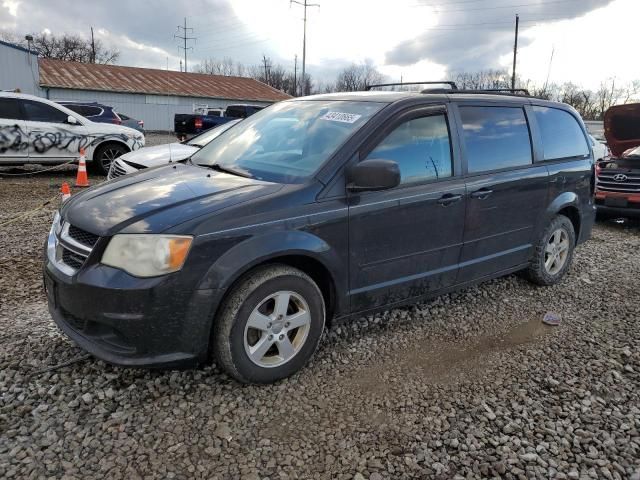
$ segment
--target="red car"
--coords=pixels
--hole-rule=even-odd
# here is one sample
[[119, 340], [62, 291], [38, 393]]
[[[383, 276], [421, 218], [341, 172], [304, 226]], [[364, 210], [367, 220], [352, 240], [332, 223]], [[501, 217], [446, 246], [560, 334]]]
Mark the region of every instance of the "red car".
[[598, 162], [596, 166], [596, 202], [598, 214], [602, 216], [640, 216], [640, 103], [613, 106], [606, 111], [604, 120], [605, 134], [611, 153], [611, 158]]

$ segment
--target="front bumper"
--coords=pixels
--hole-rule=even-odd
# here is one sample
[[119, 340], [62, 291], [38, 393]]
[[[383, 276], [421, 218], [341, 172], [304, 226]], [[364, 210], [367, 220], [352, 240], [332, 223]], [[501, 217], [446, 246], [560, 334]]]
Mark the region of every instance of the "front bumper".
[[177, 275], [147, 279], [134, 278], [122, 271], [101, 265], [84, 269], [74, 276], [66, 275], [47, 259], [44, 271], [44, 279], [50, 313], [58, 327], [81, 347], [98, 358], [116, 365], [138, 367], [185, 367], [194, 366], [205, 361], [208, 355], [210, 332], [218, 290], [196, 290], [192, 292], [180, 292]]
[[598, 213], [609, 215], [614, 215], [622, 217], [640, 217], [640, 194], [630, 194], [618, 192], [606, 192], [598, 190], [597, 189], [595, 202]]

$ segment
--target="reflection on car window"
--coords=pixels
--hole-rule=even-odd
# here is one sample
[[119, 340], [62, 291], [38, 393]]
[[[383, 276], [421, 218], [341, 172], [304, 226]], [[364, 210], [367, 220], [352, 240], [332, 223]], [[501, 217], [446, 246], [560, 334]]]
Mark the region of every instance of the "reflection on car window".
[[192, 157], [193, 163], [210, 166], [214, 164], [244, 173], [258, 179], [281, 183], [300, 183], [315, 173], [346, 140], [352, 134], [364, 125], [371, 116], [381, 109], [384, 104], [372, 102], [307, 100], [298, 100], [277, 103], [254, 114], [209, 143]]
[[450, 177], [452, 176], [452, 161], [448, 127], [445, 115], [443, 114], [413, 119], [403, 123], [396, 128], [368, 155], [366, 159], [381, 159], [392, 160], [398, 163], [401, 175], [401, 184]]
[[575, 118], [569, 113], [560, 109], [535, 106], [533, 109], [541, 132], [544, 156], [545, 160], [582, 156], [589, 154], [589, 149], [583, 131]]
[[532, 163], [532, 156], [530, 136], [526, 118], [522, 108], [508, 107], [484, 107], [467, 106], [459, 108], [463, 125], [463, 136], [466, 149], [466, 155], [469, 173], [474, 173], [512, 167], [528, 165]]
[[201, 147], [206, 145], [215, 138], [217, 137], [239, 122], [242, 119], [236, 119], [238, 120], [233, 120], [207, 130], [204, 132], [194, 137], [185, 144]]

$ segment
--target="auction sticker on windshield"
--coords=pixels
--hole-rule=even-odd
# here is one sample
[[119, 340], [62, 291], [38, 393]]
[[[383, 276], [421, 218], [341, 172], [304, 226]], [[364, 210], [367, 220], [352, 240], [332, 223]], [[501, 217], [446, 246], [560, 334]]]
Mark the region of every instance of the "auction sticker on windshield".
[[363, 115], [347, 113], [339, 112], [332, 112], [330, 111], [325, 114], [321, 119], [345, 123], [353, 123], [357, 121]]

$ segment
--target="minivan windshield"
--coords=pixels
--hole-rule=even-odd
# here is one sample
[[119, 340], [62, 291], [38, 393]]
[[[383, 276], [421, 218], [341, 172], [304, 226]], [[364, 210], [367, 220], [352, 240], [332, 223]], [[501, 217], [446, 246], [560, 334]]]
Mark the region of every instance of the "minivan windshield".
[[313, 175], [346, 140], [386, 104], [375, 102], [308, 100], [297, 100], [277, 103], [254, 114], [211, 142], [191, 157], [193, 163], [266, 181], [281, 183], [301, 183]]
[[231, 127], [241, 121], [241, 119], [236, 119], [212, 128], [194, 137], [185, 143], [188, 145], [199, 147], [203, 147], [213, 140], [226, 131]]

